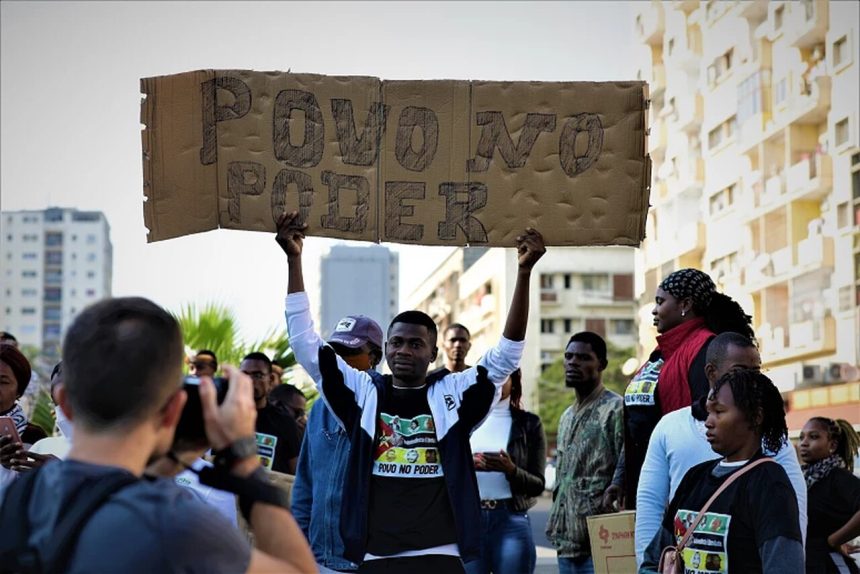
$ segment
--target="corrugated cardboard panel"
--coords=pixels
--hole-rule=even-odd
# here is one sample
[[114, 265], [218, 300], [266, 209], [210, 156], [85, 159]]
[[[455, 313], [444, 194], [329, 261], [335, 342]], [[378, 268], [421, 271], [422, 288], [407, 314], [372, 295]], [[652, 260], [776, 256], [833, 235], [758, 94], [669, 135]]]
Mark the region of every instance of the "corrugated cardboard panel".
[[214, 71], [202, 70], [174, 75], [141, 79], [140, 88], [145, 97], [141, 103], [141, 122], [145, 127], [141, 132], [143, 159], [144, 222], [149, 231], [147, 240], [151, 242], [218, 228], [217, 205], [217, 174], [214, 165], [207, 166], [200, 163], [200, 153], [203, 139], [202, 126], [203, 112], [201, 86], [214, 77]]
[[381, 99], [381, 81], [367, 77], [342, 77], [274, 72], [220, 71], [215, 76], [225, 86], [219, 89], [219, 107], [241, 102], [237, 110], [241, 117], [217, 122], [220, 226], [226, 228], [274, 231], [276, 218], [284, 210], [299, 210], [308, 224], [308, 234], [371, 241], [376, 241], [378, 148], [385, 125]]
[[515, 245], [515, 238], [527, 225], [539, 229], [549, 245], [638, 245], [643, 235], [649, 195], [643, 184], [647, 177], [644, 152], [645, 108], [642, 82], [472, 82], [473, 126], [471, 134], [470, 178], [485, 183], [489, 191], [488, 207], [479, 217], [488, 229], [490, 245]]
[[466, 230], [472, 233], [472, 242], [486, 243], [481, 228], [456, 223], [455, 212], [462, 212], [461, 206], [469, 197], [468, 181], [465, 161], [468, 155], [469, 107], [470, 84], [465, 81], [435, 80], [431, 81], [386, 81], [383, 85], [384, 100], [389, 109], [388, 127], [381, 164], [380, 191], [382, 210], [380, 236], [383, 241], [432, 245], [462, 245], [470, 242]]

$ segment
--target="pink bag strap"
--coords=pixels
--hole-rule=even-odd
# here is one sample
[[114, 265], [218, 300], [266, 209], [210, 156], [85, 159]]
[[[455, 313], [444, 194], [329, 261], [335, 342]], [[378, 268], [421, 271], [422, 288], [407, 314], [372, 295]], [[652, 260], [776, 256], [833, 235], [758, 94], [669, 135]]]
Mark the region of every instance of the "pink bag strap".
[[764, 457], [747, 465], [742, 469], [731, 475], [712, 495], [701, 509], [676, 548], [677, 552], [681, 552], [688, 542], [696, 528], [704, 517], [707, 511], [712, 504], [733, 482], [744, 474], [761, 464], [768, 462], [776, 462], [771, 457]]

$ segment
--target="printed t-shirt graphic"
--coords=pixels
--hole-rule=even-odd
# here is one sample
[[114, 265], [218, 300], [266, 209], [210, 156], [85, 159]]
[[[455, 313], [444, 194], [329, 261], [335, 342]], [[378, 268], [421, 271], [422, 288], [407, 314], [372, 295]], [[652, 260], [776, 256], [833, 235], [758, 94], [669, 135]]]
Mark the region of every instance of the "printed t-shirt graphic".
[[626, 406], [652, 406], [656, 404], [655, 395], [660, 371], [664, 362], [661, 357], [655, 361], [648, 363], [631, 381], [626, 388], [624, 396], [624, 401]]
[[257, 432], [256, 435], [257, 453], [261, 463], [267, 470], [271, 470], [274, 462], [276, 448], [278, 440], [275, 436], [264, 433]]
[[444, 475], [436, 446], [435, 427], [432, 416], [424, 414], [410, 419], [381, 413], [379, 423], [379, 434], [372, 473], [377, 476], [413, 478], [440, 477]]
[[[712, 512], [707, 512], [695, 530], [693, 535], [682, 553], [686, 573], [695, 574], [728, 574], [728, 563], [727, 544], [731, 515]], [[679, 543], [696, 517], [699, 512], [680, 509], [676, 514], [674, 520], [674, 530], [677, 544]]]
[[390, 556], [399, 552], [427, 549], [457, 542], [454, 518], [442, 465], [435, 425], [427, 398], [426, 388], [405, 390], [390, 388], [380, 406], [377, 424], [369, 508], [367, 552], [379, 556]]

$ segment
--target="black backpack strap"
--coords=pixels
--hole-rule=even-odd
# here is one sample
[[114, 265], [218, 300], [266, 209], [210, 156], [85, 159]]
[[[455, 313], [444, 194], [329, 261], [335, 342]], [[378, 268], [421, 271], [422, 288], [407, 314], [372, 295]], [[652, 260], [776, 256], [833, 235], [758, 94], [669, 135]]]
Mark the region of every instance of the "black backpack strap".
[[6, 488], [2, 503], [0, 507], [0, 529], [4, 533], [0, 538], [0, 573], [38, 571], [36, 564], [36, 556], [29, 553], [28, 542], [30, 533], [29, 521], [21, 519], [27, 515], [27, 508], [36, 480], [37, 470], [22, 474]]
[[91, 483], [85, 482], [63, 505], [65, 510], [61, 514], [51, 536], [53, 544], [40, 554], [29, 546], [30, 528], [28, 517], [28, 507], [40, 468], [20, 475], [6, 490], [0, 513], [0, 524], [4, 534], [0, 538], [0, 573], [33, 573], [65, 571], [67, 562], [73, 551], [83, 526], [91, 516], [110, 496], [130, 484], [137, 482], [138, 478], [128, 473], [113, 473], [106, 475]]
[[100, 507], [114, 494], [129, 485], [138, 482], [138, 477], [126, 472], [105, 475], [93, 483], [84, 483], [66, 506], [66, 512], [60, 517], [52, 535], [55, 544], [49, 547], [44, 554], [43, 565], [44, 572], [62, 572], [66, 570], [66, 563], [73, 552], [84, 525], [96, 510]]

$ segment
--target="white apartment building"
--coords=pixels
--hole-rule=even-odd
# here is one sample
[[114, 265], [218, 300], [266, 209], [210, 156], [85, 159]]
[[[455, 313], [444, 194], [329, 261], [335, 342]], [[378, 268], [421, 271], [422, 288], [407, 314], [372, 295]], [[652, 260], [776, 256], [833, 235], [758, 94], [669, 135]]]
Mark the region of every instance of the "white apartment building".
[[640, 45], [640, 77], [650, 82], [650, 151], [654, 165], [647, 238], [637, 256], [636, 293], [640, 300], [639, 321], [640, 357], [655, 345], [650, 311], [656, 286], [670, 271], [689, 266], [709, 272], [721, 290], [738, 300], [752, 316], [766, 370], [790, 401], [789, 427], [796, 430], [813, 413], [860, 422], [860, 235], [860, 91], [860, 4], [855, 2], [799, 1], [706, 1], [643, 2], [635, 5], [635, 26]]
[[319, 306], [317, 314], [321, 336], [325, 339], [330, 335], [335, 324], [346, 315], [363, 314], [377, 321], [384, 330], [397, 313], [399, 304], [399, 257], [397, 253], [379, 245], [369, 245], [355, 246], [336, 244], [320, 260]]
[[61, 342], [66, 330], [77, 314], [88, 305], [111, 295], [112, 273], [112, 249], [109, 225], [103, 213], [65, 208], [50, 208], [42, 211], [0, 212], [0, 260], [3, 302], [0, 306], [0, 328], [15, 335], [21, 344], [37, 346], [49, 358], [58, 358]]
[[[550, 247], [532, 274], [530, 288], [530, 309], [525, 351], [522, 362], [524, 404], [531, 410], [537, 409], [537, 382], [543, 368], [561, 356], [571, 335], [578, 331], [592, 329], [619, 347], [633, 347], [637, 341], [634, 323], [636, 306], [633, 296], [633, 249], [623, 247], [576, 248]], [[429, 314], [442, 330], [455, 321], [464, 325], [471, 331], [472, 348], [466, 362], [471, 364], [497, 342], [503, 331], [516, 280], [518, 264], [515, 251], [511, 249], [466, 248], [453, 251], [409, 297], [408, 308], [419, 309]], [[445, 360], [441, 353], [437, 362], [440, 367]]]

